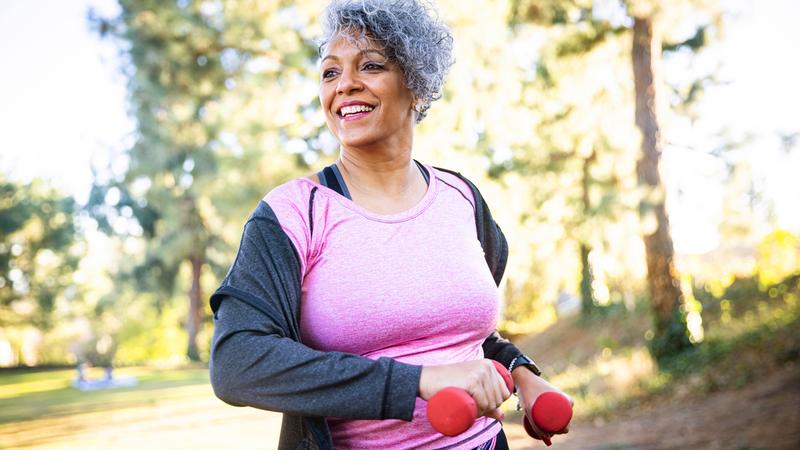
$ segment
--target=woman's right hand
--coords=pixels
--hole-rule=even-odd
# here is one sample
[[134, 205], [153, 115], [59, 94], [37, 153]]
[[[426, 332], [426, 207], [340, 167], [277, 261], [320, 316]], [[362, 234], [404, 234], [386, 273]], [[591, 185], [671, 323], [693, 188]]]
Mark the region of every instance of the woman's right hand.
[[446, 387], [455, 387], [465, 390], [476, 402], [480, 416], [492, 417], [498, 420], [504, 420], [504, 415], [498, 408], [511, 394], [508, 389], [505, 382], [489, 358], [480, 360], [442, 365], [423, 366], [421, 374], [418, 395], [427, 401], [440, 390]]

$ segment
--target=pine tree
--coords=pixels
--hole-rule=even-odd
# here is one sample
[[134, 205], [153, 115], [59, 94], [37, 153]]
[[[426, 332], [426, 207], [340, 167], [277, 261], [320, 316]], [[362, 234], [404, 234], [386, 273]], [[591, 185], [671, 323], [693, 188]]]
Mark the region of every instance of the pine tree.
[[[247, 213], [274, 184], [295, 173], [302, 161], [283, 147], [298, 132], [282, 125], [293, 122], [313, 98], [292, 99], [286, 85], [294, 82], [296, 74], [309, 71], [315, 56], [315, 46], [304, 36], [305, 27], [286, 19], [294, 15], [308, 20], [308, 16], [298, 13], [298, 4], [235, 2], [217, 3], [179, 1], [173, 2], [120, 0], [121, 14], [114, 18], [92, 17], [100, 34], [119, 43], [126, 65], [123, 71], [128, 80], [130, 114], [136, 121], [135, 140], [126, 155], [128, 163], [124, 173], [97, 178], [88, 207], [104, 231], [115, 232], [110, 224], [120, 216], [133, 218], [140, 229], [132, 235], [145, 241], [146, 252], [127, 278], [134, 278], [137, 288], [158, 293], [159, 305], [171, 300], [176, 286], [187, 284], [188, 310], [185, 325], [188, 338], [187, 355], [192, 361], [200, 358], [197, 336], [206, 314], [203, 278], [209, 267], [218, 278], [230, 264], [232, 249]], [[186, 280], [177, 278], [187, 272]]]
[[[631, 39], [629, 54], [634, 76], [632, 86], [635, 123], [641, 135], [641, 152], [636, 168], [637, 178], [642, 194], [639, 200], [639, 212], [645, 229], [643, 239], [645, 244], [648, 273], [647, 278], [655, 324], [655, 337], [650, 348], [659, 360], [691, 346], [686, 328], [685, 313], [682, 309], [683, 297], [674, 263], [674, 253], [665, 203], [665, 191], [659, 174], [658, 165], [663, 146], [657, 107], [662, 87], [657, 72], [663, 50], [674, 51], [681, 49], [697, 50], [705, 44], [706, 29], [714, 23], [716, 7], [713, 1], [682, 1], [671, 4], [668, 12], [661, 9], [658, 3], [647, 0], [633, 1], [550, 0], [546, 1], [520, 0], [513, 2], [512, 23], [516, 25], [534, 24], [556, 31], [555, 48], [550, 61], [543, 57], [540, 66], [540, 78], [556, 84], [548, 70], [548, 62], [556, 64], [565, 58], [586, 57], [609, 41], [617, 39]], [[655, 28], [665, 22], [679, 20], [683, 13], [703, 11], [709, 19], [698, 22], [694, 35], [673, 43], [662, 43], [661, 36]], [[585, 61], [583, 71], [593, 72], [599, 69]], [[623, 65], [622, 60], [607, 60], [608, 65]], [[687, 95], [687, 100], [697, 93], [694, 88]], [[584, 269], [584, 277], [590, 276], [591, 270]], [[582, 260], [585, 250], [582, 245]]]

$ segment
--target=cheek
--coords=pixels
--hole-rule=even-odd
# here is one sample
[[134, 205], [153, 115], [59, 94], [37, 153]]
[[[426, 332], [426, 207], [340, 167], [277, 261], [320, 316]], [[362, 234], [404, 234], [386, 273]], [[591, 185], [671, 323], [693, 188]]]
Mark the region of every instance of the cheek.
[[319, 93], [319, 98], [321, 107], [327, 111], [328, 109], [329, 111], [330, 94], [329, 96], [324, 86], [320, 86]]
[[332, 96], [323, 88], [321, 88], [319, 94], [319, 99], [320, 103], [323, 113], [327, 120], [329, 120], [331, 115], [330, 110], [332, 102]]

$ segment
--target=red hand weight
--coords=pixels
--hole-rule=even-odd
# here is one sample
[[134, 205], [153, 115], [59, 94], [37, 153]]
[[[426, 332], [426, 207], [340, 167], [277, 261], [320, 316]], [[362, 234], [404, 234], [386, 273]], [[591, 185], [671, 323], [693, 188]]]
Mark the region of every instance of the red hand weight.
[[[447, 387], [436, 393], [429, 401], [427, 407], [427, 416], [434, 429], [447, 436], [456, 436], [469, 429], [477, 417], [478, 411], [475, 401], [465, 390], [453, 387]], [[496, 361], [492, 361], [508, 387], [509, 391], [513, 391], [514, 387], [513, 380], [508, 370]]]
[[[565, 396], [555, 392], [544, 392], [533, 403], [530, 408], [529, 415], [540, 430], [550, 434], [562, 432], [568, 425], [571, 420], [573, 412], [569, 401]], [[543, 440], [546, 445], [551, 445], [550, 438], [537, 435], [526, 416], [523, 419], [524, 427], [527, 433], [533, 438]]]

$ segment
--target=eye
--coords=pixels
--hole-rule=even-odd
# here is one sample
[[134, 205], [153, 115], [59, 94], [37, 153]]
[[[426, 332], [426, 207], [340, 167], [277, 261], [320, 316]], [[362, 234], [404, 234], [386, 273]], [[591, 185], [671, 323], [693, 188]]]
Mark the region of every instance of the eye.
[[326, 69], [328, 70], [324, 70], [322, 74], [322, 79], [325, 80], [329, 79], [335, 76], [336, 75], [336, 71], [332, 69]]
[[363, 65], [363, 69], [366, 70], [382, 70], [384, 67], [384, 65], [380, 63], [374, 62], [368, 62]]

